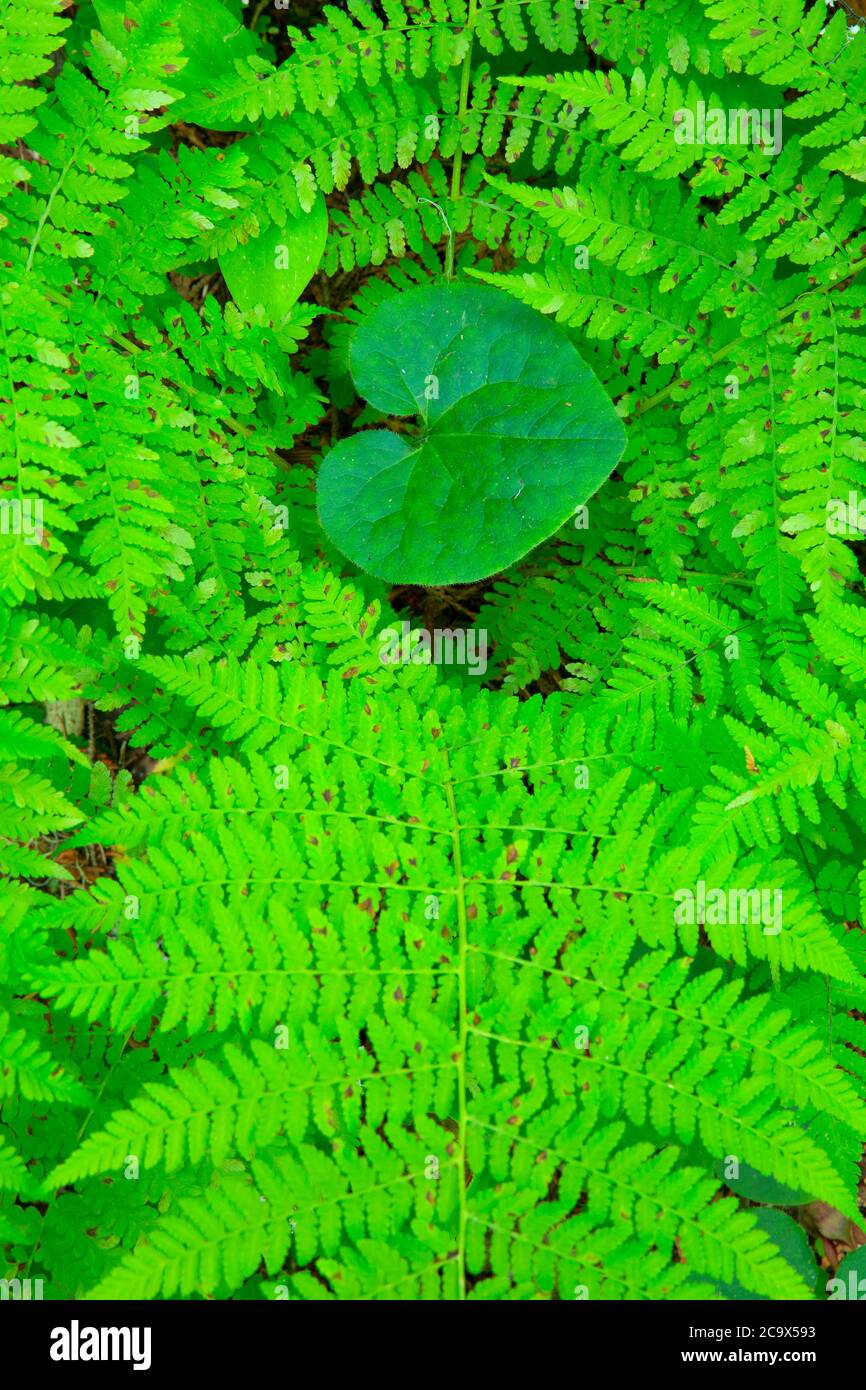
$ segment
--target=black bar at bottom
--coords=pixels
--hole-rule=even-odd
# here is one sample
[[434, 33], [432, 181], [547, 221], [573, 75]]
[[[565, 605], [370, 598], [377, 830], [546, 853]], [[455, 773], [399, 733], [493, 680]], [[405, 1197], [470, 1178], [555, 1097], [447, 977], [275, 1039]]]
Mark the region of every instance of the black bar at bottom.
[[[289, 1302], [47, 1302], [0, 1301], [0, 1334], [4, 1367], [28, 1368], [56, 1383], [130, 1374], [137, 1380], [167, 1372], [213, 1372], [222, 1384], [233, 1375], [268, 1374], [268, 1367], [300, 1370], [302, 1356], [312, 1356], [332, 1373], [344, 1354], [349, 1369], [373, 1371], [413, 1331], [404, 1314], [377, 1327], [374, 1313], [332, 1301], [320, 1309]], [[489, 1372], [509, 1346], [516, 1351], [521, 1333], [542, 1333], [546, 1356], [567, 1351], [579, 1358], [591, 1353], [602, 1357], [611, 1373], [689, 1371], [699, 1376], [710, 1366], [735, 1371], [759, 1366], [767, 1374], [803, 1367], [825, 1378], [830, 1371], [850, 1372], [862, 1354], [865, 1325], [861, 1311], [838, 1302], [602, 1303], [578, 1302], [552, 1309], [541, 1324], [533, 1320], [518, 1331], [512, 1321], [487, 1323], [490, 1308], [464, 1309], [428, 1325], [422, 1309], [417, 1330], [450, 1362], [447, 1339], [452, 1330], [464, 1334], [459, 1355], [461, 1372], [466, 1375], [467, 1332], [472, 1331], [470, 1357]], [[412, 1336], [413, 1351], [392, 1362], [392, 1373], [411, 1371], [424, 1344]], [[325, 1315], [320, 1332], [317, 1315]]]

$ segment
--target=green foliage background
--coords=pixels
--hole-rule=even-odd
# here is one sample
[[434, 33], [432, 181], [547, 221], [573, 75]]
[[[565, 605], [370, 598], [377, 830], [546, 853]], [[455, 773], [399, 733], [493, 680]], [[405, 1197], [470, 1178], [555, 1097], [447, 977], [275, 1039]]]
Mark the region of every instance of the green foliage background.
[[[848, 12], [801, 0], [588, 0], [391, 0], [228, 9], [249, 31], [202, 59], [218, 0], [100, 1], [5, 0], [0, 17], [0, 447], [2, 500], [43, 499], [44, 537], [0, 536], [0, 860], [4, 873], [0, 963], [0, 1218], [9, 1276], [44, 1278], [47, 1297], [430, 1299], [823, 1298], [834, 1249], [790, 1257], [791, 1219], [754, 1206], [827, 1202], [856, 1224], [864, 1121], [863, 936], [866, 624], [860, 539], [827, 529], [828, 504], [864, 489], [866, 37]], [[449, 225], [458, 276], [476, 274], [565, 325], [627, 423], [627, 455], [590, 505], [589, 529], [566, 528], [511, 571], [465, 591], [390, 590], [347, 569], [315, 521], [315, 463], [339, 436], [376, 418], [356, 402], [345, 364], [351, 325], [384, 297], [443, 272]], [[217, 264], [220, 253], [309, 207], [321, 189], [331, 224], [320, 274], [280, 328], [228, 301]], [[451, 668], [382, 666], [377, 633], [395, 622], [454, 623], [487, 628], [496, 658], [485, 684]], [[676, 144], [673, 112], [698, 104], [783, 109], [783, 150]], [[784, 927], [675, 923], [673, 893], [699, 882], [784, 892]]]

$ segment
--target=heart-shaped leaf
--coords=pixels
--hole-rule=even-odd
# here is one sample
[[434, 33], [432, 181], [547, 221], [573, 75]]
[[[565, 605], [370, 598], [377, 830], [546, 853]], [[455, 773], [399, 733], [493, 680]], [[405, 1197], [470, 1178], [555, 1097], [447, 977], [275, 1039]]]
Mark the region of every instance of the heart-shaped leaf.
[[227, 285], [235, 301], [243, 310], [253, 312], [258, 304], [263, 306], [269, 318], [279, 326], [317, 269], [324, 251], [328, 232], [328, 214], [324, 198], [319, 193], [310, 212], [289, 218], [281, 227], [271, 225], [258, 236], [221, 255], [220, 266]]
[[866, 1246], [861, 1246], [846, 1255], [840, 1263], [836, 1271], [835, 1279], [826, 1281], [826, 1289], [832, 1302], [841, 1299], [849, 1299], [855, 1301], [863, 1301], [866, 1296]]
[[505, 569], [558, 529], [604, 482], [624, 450], [625, 432], [602, 386], [559, 326], [501, 291], [471, 282], [422, 286], [386, 300], [360, 325], [350, 348], [350, 367], [357, 389], [376, 409], [395, 416], [420, 415], [420, 431], [409, 436], [382, 429], [360, 432], [338, 444], [325, 458], [318, 479], [319, 516], [325, 531], [345, 555], [357, 565], [386, 581], [430, 585], [471, 582]]

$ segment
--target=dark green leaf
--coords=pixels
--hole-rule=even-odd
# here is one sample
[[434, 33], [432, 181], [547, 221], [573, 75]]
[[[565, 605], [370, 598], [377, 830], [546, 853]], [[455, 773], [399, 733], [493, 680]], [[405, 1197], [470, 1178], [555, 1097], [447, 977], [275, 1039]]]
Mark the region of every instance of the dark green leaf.
[[866, 1246], [861, 1246], [845, 1256], [837, 1268], [834, 1279], [827, 1281], [827, 1293], [830, 1301], [866, 1301]]
[[419, 415], [420, 432], [412, 438], [381, 430], [359, 433], [337, 445], [324, 460], [319, 477], [319, 514], [325, 530], [353, 563], [385, 580], [430, 585], [470, 582], [506, 569], [561, 526], [606, 480], [626, 444], [623, 427], [602, 387], [560, 327], [491, 287], [461, 283], [425, 286], [386, 300], [361, 324], [350, 350], [351, 369], [357, 388], [376, 409], [396, 416]]

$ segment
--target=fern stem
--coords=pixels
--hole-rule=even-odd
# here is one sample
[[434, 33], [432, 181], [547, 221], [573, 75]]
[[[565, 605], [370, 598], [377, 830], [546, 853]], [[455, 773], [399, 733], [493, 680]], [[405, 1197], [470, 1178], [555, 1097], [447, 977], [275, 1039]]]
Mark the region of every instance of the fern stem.
[[444, 1268], [456, 1257], [449, 1255], [430, 1263], [421, 1270], [415, 1270], [390, 1284], [382, 1285], [358, 1301], [371, 1301], [378, 1298], [382, 1294], [409, 1282], [422, 1279], [427, 1273]]
[[[740, 573], [728, 574], [714, 573], [710, 571], [680, 570], [678, 578], [692, 578], [710, 580], [720, 583], [742, 585], [754, 589], [754, 580]], [[664, 582], [655, 576], [647, 575], [637, 575], [632, 566], [619, 566], [615, 565], [610, 567], [615, 573], [620, 574], [635, 581], [655, 584]]]
[[[827, 1012], [827, 1045], [828, 1055], [832, 1061], [833, 1053], [833, 1009], [832, 986], [830, 974], [824, 974], [825, 984]], [[818, 884], [800, 834], [795, 834], [794, 838], [797, 843], [803, 863], [811, 881], [816, 901], [820, 905]]]
[[267, 5], [267, 0], [259, 0], [253, 13], [249, 27], [252, 32], [256, 32], [258, 23], [263, 11]]
[[457, 887], [458, 937], [458, 991], [459, 1029], [457, 1073], [458, 1099], [458, 1140], [460, 1159], [458, 1179], [459, 1183], [459, 1232], [458, 1245], [459, 1299], [466, 1300], [465, 1248], [467, 1219], [466, 1188], [467, 1165], [466, 1158], [467, 1134], [466, 1073], [466, 1053], [468, 1042], [468, 1007], [466, 977], [468, 955], [467, 922], [459, 816], [452, 784], [449, 779], [444, 786], [453, 823], [453, 858]]
[[[101, 1101], [103, 1094], [121, 1062], [134, 1033], [136, 1024], [125, 1031], [125, 1039], [115, 1059], [107, 1069], [98, 1090], [94, 1096], [93, 1103], [87, 1113], [76, 1135], [76, 1145], [80, 1145]], [[41, 1245], [47, 1219], [51, 1210], [51, 1206], [47, 1206], [42, 1214], [34, 1241], [29, 1253], [22, 1277], [29, 1277], [33, 1262]]]
[[[454, 158], [450, 191], [452, 203], [458, 201], [461, 195], [462, 167], [463, 163], [462, 128], [467, 114], [474, 42], [474, 29], [477, 7], [477, 0], [469, 0], [469, 10], [467, 22], [468, 46], [463, 62], [457, 119], [458, 123], [458, 143]], [[445, 274], [449, 281], [453, 279], [455, 252], [455, 235], [451, 229], [446, 251]]]

